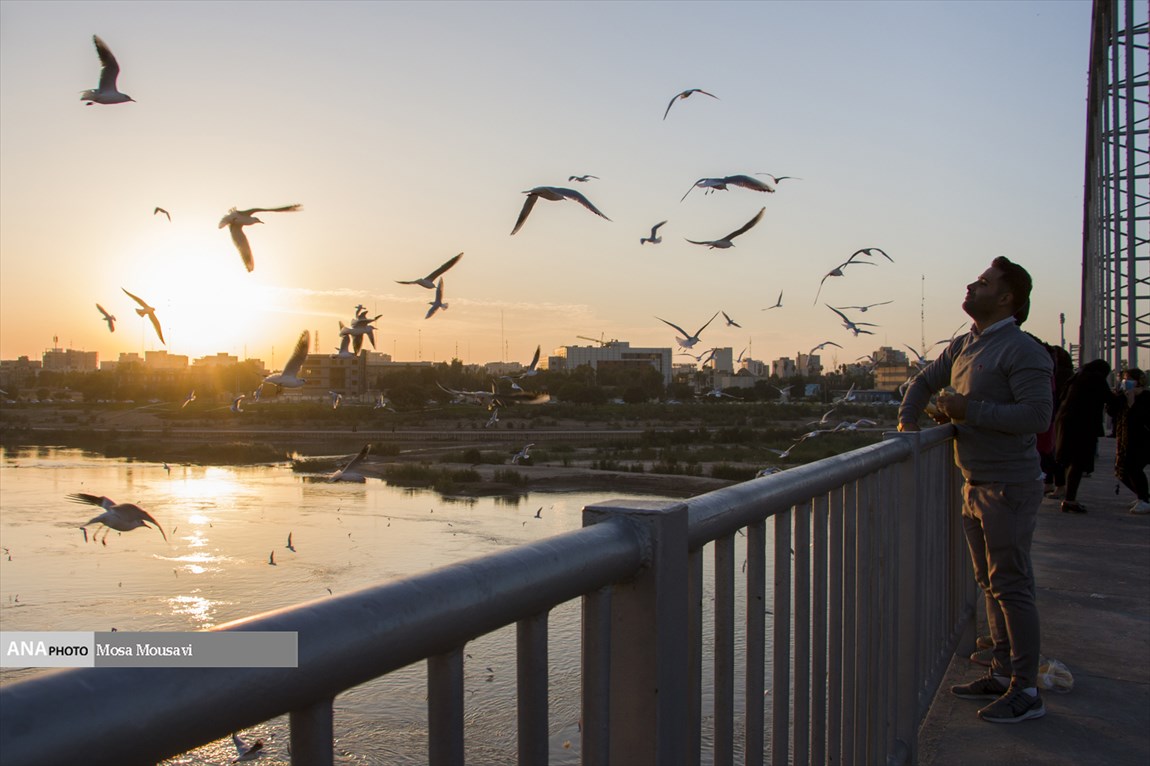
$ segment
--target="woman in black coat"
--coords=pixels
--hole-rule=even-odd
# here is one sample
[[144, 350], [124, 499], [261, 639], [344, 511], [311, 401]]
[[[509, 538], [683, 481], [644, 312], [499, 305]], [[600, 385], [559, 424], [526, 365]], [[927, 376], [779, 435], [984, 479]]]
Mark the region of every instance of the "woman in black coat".
[[1114, 399], [1107, 380], [1111, 367], [1105, 360], [1097, 359], [1086, 364], [1071, 378], [1055, 419], [1055, 458], [1067, 471], [1066, 496], [1060, 507], [1063, 512], [1084, 513], [1088, 510], [1075, 499], [1083, 475], [1093, 472], [1098, 437], [1103, 434], [1103, 411]]
[[1131, 514], [1150, 514], [1150, 488], [1145, 473], [1145, 468], [1150, 462], [1150, 392], [1145, 387], [1144, 373], [1135, 367], [1125, 371], [1123, 385], [1114, 397], [1109, 409], [1116, 422], [1116, 474], [1120, 481], [1135, 493], [1137, 499], [1130, 509]]

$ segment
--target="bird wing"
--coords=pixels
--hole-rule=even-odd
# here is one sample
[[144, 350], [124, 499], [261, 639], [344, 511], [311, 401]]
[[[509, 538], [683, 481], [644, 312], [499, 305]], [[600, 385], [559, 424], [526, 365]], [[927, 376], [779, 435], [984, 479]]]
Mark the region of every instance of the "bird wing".
[[842, 312], [837, 309], [826, 304], [824, 304], [840, 317], [843, 321], [849, 324], [852, 324], [848, 318]]
[[133, 504], [125, 504], [118, 507], [118, 510], [125, 515], [137, 518], [155, 525], [156, 529], [161, 532], [162, 537], [167, 541], [166, 534], [156, 519], [143, 509]]
[[693, 336], [687, 336], [697, 338], [706, 327], [717, 317], [720, 312], [717, 311]]
[[302, 204], [295, 204], [273, 208], [255, 208], [238, 211], [240, 213], [249, 216], [261, 212], [295, 212], [302, 209]]
[[163, 208], [157, 206], [154, 210], [154, 215], [156, 214], [163, 213], [167, 217], [169, 221], [171, 221], [171, 217], [169, 212]]
[[533, 208], [538, 197], [537, 193], [529, 192], [511, 233], [512, 236], [521, 228]]
[[763, 207], [750, 221], [740, 228], [725, 237], [726, 240], [731, 240], [752, 228], [761, 220], [765, 212], [765, 207]]
[[147, 313], [153, 327], [158, 337], [165, 346], [167, 342], [164, 340], [160, 322], [153, 309]]
[[229, 227], [232, 239], [239, 253], [248, 272], [254, 271], [254, 260], [249, 242], [243, 230], [243, 225], [236, 223], [231, 223]]
[[343, 467], [342, 471], [345, 472], [352, 470], [361, 464], [370, 452], [370, 442], [362, 448], [360, 452]]
[[110, 508], [113, 504], [109, 498], [101, 496], [97, 496], [86, 493], [72, 493], [67, 496], [70, 501], [97, 506], [106, 508]]
[[115, 90], [120, 68], [116, 59], [106, 44], [97, 35], [93, 35], [93, 41], [102, 66], [99, 82], [99, 90]]
[[581, 193], [575, 190], [559, 187], [555, 189], [564, 197], [576, 201], [595, 214], [609, 221], [611, 220], [600, 211]]
[[774, 190], [770, 185], [760, 180], [747, 175], [739, 175], [727, 176], [722, 180], [726, 183], [762, 192], [773, 192]]
[[706, 178], [701, 178], [693, 184], [691, 186], [683, 196], [680, 201], [684, 201], [686, 196], [690, 193], [690, 191], [699, 186], [699, 184], [706, 180]]
[[152, 310], [152, 307], [150, 306], [142, 299], [123, 288], [122, 287], [122, 291], [135, 301], [142, 307], [149, 310]]
[[114, 321], [116, 317], [110, 315], [99, 303], [95, 304], [97, 308], [100, 312], [105, 320], [110, 321]]
[[713, 94], [701, 89], [695, 88], [697, 89], [693, 89], [688, 93], [695, 93], [695, 92], [710, 96], [710, 97], [718, 99], [718, 97]]
[[685, 238], [685, 240], [692, 244], [703, 245], [714, 247], [716, 241], [698, 241], [690, 240], [689, 238]]
[[457, 263], [464, 254], [461, 252], [450, 259], [426, 277], [426, 280], [433, 281]]
[[651, 230], [651, 237], [652, 239], [656, 237], [657, 230], [668, 221], [665, 220], [653, 226]]
[[862, 248], [856, 251], [851, 257], [852, 259], [856, 256], [860, 254], [871, 256], [872, 252], [877, 252], [887, 258], [889, 262], [893, 262], [892, 258], [880, 248], [874, 247], [869, 247], [865, 248]]
[[533, 370], [535, 369], [539, 361], [541, 350], [541, 345], [537, 345], [537, 348], [534, 354], [531, 362], [528, 369]]
[[677, 325], [667, 320], [662, 319], [656, 316], [655, 318], [660, 320], [667, 324], [676, 330], [680, 334], [685, 338], [689, 338], [691, 337], [687, 332]]
[[663, 120], [665, 120], [671, 108], [676, 100], [684, 96], [685, 92], [674, 95], [669, 102], [666, 108]]
[[288, 361], [283, 370], [283, 374], [293, 376], [297, 376], [307, 355], [310, 342], [310, 332], [305, 329], [301, 334]]

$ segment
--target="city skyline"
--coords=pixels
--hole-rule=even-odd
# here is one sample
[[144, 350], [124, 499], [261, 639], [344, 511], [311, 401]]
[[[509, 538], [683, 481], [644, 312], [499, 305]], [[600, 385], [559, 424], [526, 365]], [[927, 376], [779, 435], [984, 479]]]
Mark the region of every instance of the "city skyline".
[[[38, 357], [56, 335], [63, 346], [98, 352], [101, 359], [160, 349], [194, 358], [225, 352], [279, 366], [302, 329], [319, 336], [318, 353], [332, 353], [357, 304], [378, 315], [375, 350], [414, 361], [528, 361], [535, 348], [582, 344], [578, 336], [676, 348], [663, 317], [692, 331], [721, 309], [742, 327], [717, 319], [701, 336], [700, 348], [749, 346], [759, 360], [790, 356], [829, 339], [843, 345], [824, 365], [849, 363], [880, 346], [929, 345], [967, 323], [960, 309], [963, 287], [1001, 253], [1028, 267], [1036, 281], [1029, 331], [1057, 344], [1064, 312], [1068, 342], [1077, 342], [1089, 2], [660, 4], [360, 3], [227, 4], [230, 24], [220, 26], [216, 4], [0, 3], [0, 206], [0, 358]], [[78, 91], [95, 86], [100, 68], [91, 36], [98, 33], [120, 61], [119, 87], [137, 103], [84, 106]], [[262, 214], [264, 225], [245, 227], [256, 265], [249, 274], [220, 218], [228, 209], [298, 205], [299, 212]], [[682, 196], [700, 178], [758, 173], [794, 176], [769, 194], [741, 188]], [[540, 201], [513, 237], [525, 191], [542, 186], [575, 188], [611, 221], [569, 202]], [[444, 276], [446, 309], [423, 319], [434, 291], [397, 282], [424, 275], [461, 250], [466, 255]], [[887, 302], [851, 316], [876, 334], [852, 336], [828, 308]], [[864, 246], [890, 253], [831, 280], [825, 274]], [[725, 250], [695, 246], [735, 230], [765, 206], [764, 219]], [[162, 344], [122, 288], [155, 305], [168, 344]], [[691, 87], [716, 95], [676, 100], [663, 120], [669, 98]], [[639, 244], [662, 219], [660, 244]], [[110, 334], [96, 303], [118, 318]]]

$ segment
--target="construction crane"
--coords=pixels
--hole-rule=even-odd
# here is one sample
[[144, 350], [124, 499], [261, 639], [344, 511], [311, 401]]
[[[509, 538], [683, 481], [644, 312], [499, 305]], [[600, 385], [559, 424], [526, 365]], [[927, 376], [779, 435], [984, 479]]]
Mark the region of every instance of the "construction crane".
[[605, 340], [605, 333], [598, 339], [592, 337], [577, 335], [577, 338], [591, 341], [597, 343], [602, 347], [618, 342], [616, 338], [609, 341]]

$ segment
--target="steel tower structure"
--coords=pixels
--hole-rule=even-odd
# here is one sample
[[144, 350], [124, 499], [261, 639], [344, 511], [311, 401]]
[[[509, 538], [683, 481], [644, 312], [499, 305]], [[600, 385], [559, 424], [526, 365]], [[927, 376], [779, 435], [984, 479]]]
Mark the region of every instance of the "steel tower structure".
[[1148, 104], [1148, 0], [1094, 0], [1089, 72], [1084, 206], [1082, 291], [1079, 362], [1099, 358], [1107, 360], [1115, 370], [1138, 366], [1141, 350], [1144, 368], [1150, 346], [1150, 192], [1147, 187], [1150, 162]]

